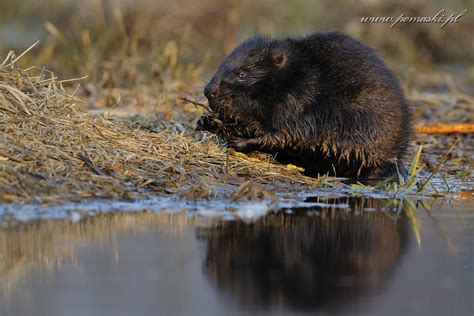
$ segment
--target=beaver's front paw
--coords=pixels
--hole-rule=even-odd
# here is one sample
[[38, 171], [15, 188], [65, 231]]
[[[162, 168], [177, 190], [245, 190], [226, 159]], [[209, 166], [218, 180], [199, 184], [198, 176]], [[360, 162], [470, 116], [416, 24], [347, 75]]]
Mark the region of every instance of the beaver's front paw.
[[218, 122], [216, 121], [214, 116], [210, 115], [204, 115], [200, 117], [196, 123], [196, 127], [195, 130], [198, 131], [208, 131], [212, 133], [216, 132], [219, 126]]

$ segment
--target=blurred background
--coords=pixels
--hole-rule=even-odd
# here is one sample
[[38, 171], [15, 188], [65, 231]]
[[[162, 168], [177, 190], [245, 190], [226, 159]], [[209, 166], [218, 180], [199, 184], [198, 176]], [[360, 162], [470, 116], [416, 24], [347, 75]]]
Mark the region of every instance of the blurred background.
[[[471, 0], [406, 1], [401, 4], [397, 1], [362, 0], [358, 1], [323, 0], [314, 1], [306, 0], [285, 1], [271, 0], [256, 1], [218, 0], [193, 1], [189, 0], [170, 1], [160, 0], [43, 0], [1, 0], [0, 5], [0, 56], [6, 56], [9, 50], [14, 50], [17, 55], [39, 39], [39, 44], [21, 60], [22, 65], [44, 67], [52, 70], [61, 78], [88, 77], [81, 81], [80, 94], [86, 96], [90, 107], [114, 106], [119, 96], [129, 111], [158, 111], [174, 105], [176, 95], [186, 93], [202, 99], [201, 89], [223, 56], [247, 36], [258, 33], [279, 36], [300, 35], [323, 30], [337, 30], [357, 37], [377, 49], [401, 80], [408, 95], [415, 89], [438, 91], [454, 89], [472, 95], [474, 84], [473, 4]], [[465, 9], [470, 11], [457, 22], [441, 28], [440, 24], [399, 24], [391, 29], [390, 24], [374, 23], [361, 23], [361, 16], [432, 16], [442, 9], [446, 9], [446, 15], [458, 14]]]

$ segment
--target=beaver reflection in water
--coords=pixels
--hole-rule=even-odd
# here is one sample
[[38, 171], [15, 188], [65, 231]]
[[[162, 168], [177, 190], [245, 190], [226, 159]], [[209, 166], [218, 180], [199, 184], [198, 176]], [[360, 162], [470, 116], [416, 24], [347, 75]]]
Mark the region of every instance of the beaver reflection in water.
[[[357, 298], [363, 298], [379, 292], [387, 283], [393, 275], [393, 271], [408, 247], [408, 223], [404, 216], [398, 216], [395, 208], [384, 211], [380, 210], [387, 202], [350, 198], [336, 200], [331, 203], [346, 203], [355, 211], [349, 212], [334, 208], [314, 208], [321, 214], [316, 216], [307, 216], [308, 209], [294, 210], [293, 214], [280, 213], [272, 213], [252, 223], [240, 221], [225, 222], [216, 227], [200, 228], [199, 237], [206, 242], [207, 247], [204, 270], [209, 279], [221, 295], [230, 296], [244, 308], [262, 308], [275, 307], [302, 310], [310, 310], [322, 308], [350, 308]], [[365, 208], [377, 209], [376, 211], [364, 212]]]
[[[412, 134], [412, 116], [410, 108], [398, 83], [391, 72], [371, 48], [346, 35], [329, 32], [313, 34], [302, 38], [273, 39], [261, 37], [250, 38], [237, 47], [222, 63], [204, 91], [213, 113], [198, 120], [197, 129], [220, 133], [227, 141], [229, 146], [244, 152], [256, 150], [273, 154], [281, 163], [291, 163], [304, 167], [307, 175], [329, 174], [335, 176], [355, 178], [383, 178], [405, 172], [402, 161], [406, 153]], [[219, 126], [218, 121], [223, 121], [225, 132]]]

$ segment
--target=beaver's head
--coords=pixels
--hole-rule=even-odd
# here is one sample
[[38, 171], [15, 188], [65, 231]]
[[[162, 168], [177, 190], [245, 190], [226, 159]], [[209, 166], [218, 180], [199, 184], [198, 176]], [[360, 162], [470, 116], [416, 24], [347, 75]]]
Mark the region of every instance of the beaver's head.
[[245, 41], [226, 57], [209, 83], [205, 87], [204, 92], [212, 109], [221, 119], [232, 120], [242, 123], [253, 121], [263, 122], [268, 115], [267, 105], [276, 102], [275, 98], [283, 95], [287, 86], [287, 79], [286, 72], [291, 66], [291, 44], [286, 40], [273, 40], [262, 37], [254, 37]]

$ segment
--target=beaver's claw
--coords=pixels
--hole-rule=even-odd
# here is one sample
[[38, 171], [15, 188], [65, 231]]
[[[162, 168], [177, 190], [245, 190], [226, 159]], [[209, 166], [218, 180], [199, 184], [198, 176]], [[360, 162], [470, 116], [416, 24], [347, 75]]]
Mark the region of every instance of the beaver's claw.
[[208, 131], [212, 133], [216, 132], [219, 126], [217, 122], [215, 121], [215, 117], [211, 115], [204, 115], [200, 117], [196, 123], [196, 127], [195, 130], [198, 131]]

